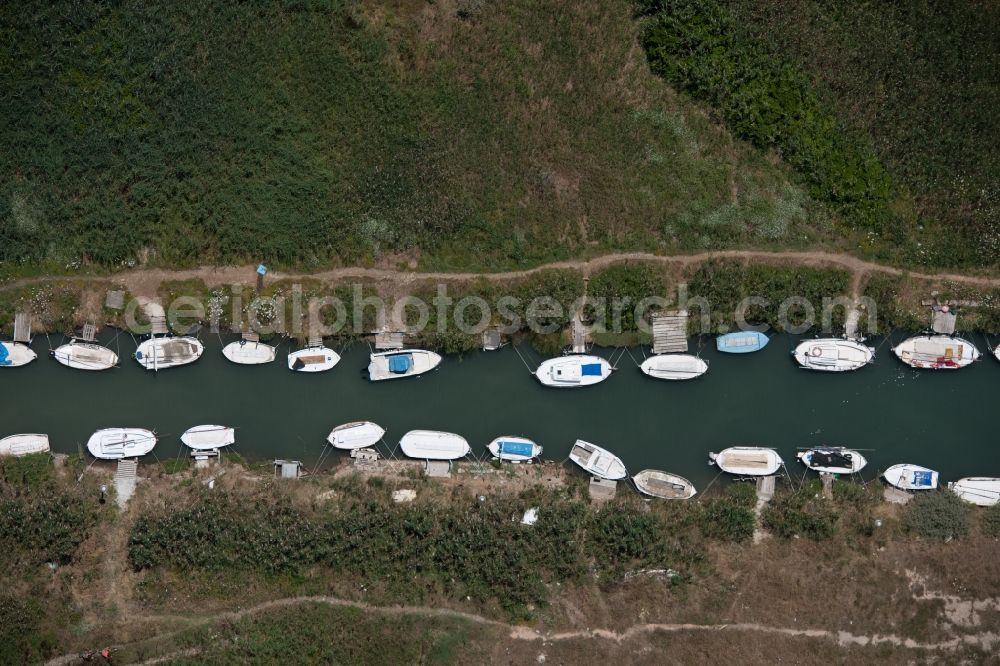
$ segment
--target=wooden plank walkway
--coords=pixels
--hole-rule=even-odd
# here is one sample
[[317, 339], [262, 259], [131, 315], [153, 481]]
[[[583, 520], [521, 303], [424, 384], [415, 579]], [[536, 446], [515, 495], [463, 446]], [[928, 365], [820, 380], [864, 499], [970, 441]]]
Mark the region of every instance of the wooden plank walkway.
[[683, 311], [666, 312], [655, 314], [652, 318], [653, 354], [672, 353], [683, 353], [688, 351], [687, 327], [688, 317], [688, 311]]
[[32, 332], [32, 314], [29, 312], [18, 312], [15, 314], [14, 333], [14, 342], [30, 343]]

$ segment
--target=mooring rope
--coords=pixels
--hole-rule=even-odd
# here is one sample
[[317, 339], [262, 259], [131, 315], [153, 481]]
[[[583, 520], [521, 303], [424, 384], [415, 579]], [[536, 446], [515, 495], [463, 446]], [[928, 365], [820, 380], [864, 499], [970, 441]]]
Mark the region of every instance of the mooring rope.
[[530, 374], [534, 375], [535, 373], [528, 364], [524, 357], [518, 349], [518, 346], [515, 344], [511, 344], [512, 347]]

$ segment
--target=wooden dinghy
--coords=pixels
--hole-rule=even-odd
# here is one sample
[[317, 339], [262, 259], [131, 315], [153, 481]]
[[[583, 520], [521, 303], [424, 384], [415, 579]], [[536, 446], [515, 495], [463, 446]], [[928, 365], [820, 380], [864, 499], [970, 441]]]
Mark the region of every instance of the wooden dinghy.
[[0, 367], [18, 367], [26, 365], [37, 358], [36, 353], [27, 346], [21, 343], [13, 342], [0, 342]]
[[668, 380], [686, 380], [700, 377], [708, 371], [708, 362], [696, 356], [685, 354], [658, 354], [644, 360], [640, 367], [641, 372], [653, 378]]
[[638, 473], [632, 478], [637, 490], [646, 495], [663, 499], [688, 499], [696, 495], [696, 489], [691, 482], [680, 476], [657, 470], [646, 469]]
[[341, 358], [339, 354], [328, 348], [320, 346], [304, 348], [288, 354], [287, 360], [289, 369], [294, 371], [310, 373], [328, 371], [337, 365]]
[[1000, 478], [980, 477], [970, 477], [948, 483], [948, 488], [962, 499], [975, 505], [987, 507], [993, 506], [1000, 502]]
[[798, 452], [797, 458], [810, 469], [817, 472], [836, 474], [853, 474], [858, 472], [866, 466], [867, 460], [859, 452], [842, 447], [820, 447]]
[[196, 338], [189, 336], [170, 336], [166, 337], [154, 337], [141, 342], [134, 355], [135, 360], [146, 369], [156, 371], [186, 365], [194, 362], [200, 358], [204, 351], [204, 345]]
[[739, 354], [756, 352], [762, 349], [768, 344], [769, 340], [768, 336], [761, 332], [755, 331], [737, 331], [718, 336], [716, 339], [717, 350], [721, 352]]
[[90, 371], [98, 371], [105, 370], [115, 367], [118, 362], [118, 355], [108, 348], [95, 343], [72, 340], [71, 342], [61, 345], [52, 351], [53, 358], [62, 365], [75, 369]]
[[537, 379], [545, 386], [571, 388], [589, 386], [602, 382], [610, 376], [613, 369], [607, 360], [598, 356], [577, 354], [563, 356], [545, 360], [539, 366], [534, 373]]
[[348, 450], [371, 447], [381, 441], [386, 431], [381, 426], [369, 421], [358, 421], [337, 426], [329, 433], [327, 440], [334, 448]]
[[973, 343], [958, 337], [943, 335], [921, 335], [908, 338], [894, 348], [894, 352], [900, 360], [912, 367], [922, 369], [958, 369], [969, 366], [979, 358], [980, 353]]
[[842, 338], [827, 338], [802, 341], [792, 352], [793, 357], [800, 366], [807, 369], [829, 372], [837, 372], [854, 371], [874, 362], [876, 350], [859, 342]]
[[716, 465], [724, 472], [739, 476], [769, 476], [777, 473], [784, 463], [781, 458], [774, 449], [759, 447], [730, 447], [718, 453], [709, 453], [710, 461]]
[[88, 441], [87, 448], [94, 457], [101, 459], [119, 459], [143, 456], [152, 451], [158, 441], [155, 435], [151, 430], [135, 428], [110, 428], [96, 431]]
[[898, 464], [890, 467], [884, 472], [883, 477], [889, 484], [902, 490], [932, 490], [938, 487], [938, 472], [917, 465], [907, 464]]
[[219, 425], [199, 425], [188, 429], [181, 436], [181, 441], [191, 449], [201, 451], [217, 449], [221, 447], [233, 444], [235, 440], [235, 430], [231, 427]]
[[502, 436], [491, 441], [487, 448], [495, 458], [515, 463], [530, 462], [542, 454], [542, 447], [530, 439], [517, 436]]
[[421, 430], [413, 430], [406, 433], [399, 442], [402, 452], [409, 457], [418, 459], [431, 460], [454, 460], [470, 454], [471, 448], [466, 440], [458, 434], [437, 431]]
[[7, 456], [20, 457], [33, 454], [50, 452], [50, 448], [48, 435], [44, 434], [16, 434], [0, 439], [0, 456]]
[[593, 476], [610, 480], [618, 480], [626, 478], [627, 472], [624, 463], [615, 455], [603, 448], [582, 440], [577, 440], [572, 449], [569, 456], [571, 460]]
[[371, 354], [368, 368], [369, 380], [378, 381], [416, 376], [432, 371], [442, 363], [442, 356], [432, 351], [417, 349], [409, 349], [389, 352], [380, 352]]
[[259, 365], [273, 362], [277, 356], [275, 347], [256, 341], [239, 340], [226, 345], [221, 352], [231, 362], [243, 365]]

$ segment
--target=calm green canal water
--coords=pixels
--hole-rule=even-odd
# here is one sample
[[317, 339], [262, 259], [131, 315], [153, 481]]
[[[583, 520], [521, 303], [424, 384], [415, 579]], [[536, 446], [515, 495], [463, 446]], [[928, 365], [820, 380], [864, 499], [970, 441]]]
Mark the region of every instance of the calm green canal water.
[[[55, 452], [76, 453], [95, 429], [116, 426], [155, 428], [161, 439], [154, 453], [160, 460], [178, 456], [181, 432], [196, 424], [217, 423], [238, 427], [235, 451], [247, 457], [300, 459], [311, 468], [324, 450], [324, 438], [334, 425], [355, 420], [373, 420], [389, 430], [386, 439], [393, 447], [405, 431], [418, 428], [454, 431], [466, 437], [478, 456], [498, 434], [521, 434], [542, 443], [547, 459], [563, 460], [577, 437], [605, 446], [620, 456], [632, 473], [651, 466], [683, 474], [701, 488], [717, 474], [708, 464], [708, 452], [743, 443], [777, 448], [794, 477], [803, 473], [794, 456], [798, 447], [843, 445], [864, 450], [870, 462], [863, 475], [869, 479], [891, 464], [908, 461], [941, 471], [943, 481], [971, 475], [1000, 475], [996, 388], [1000, 383], [1000, 365], [990, 356], [970, 368], [953, 372], [915, 371], [897, 362], [888, 343], [879, 345], [877, 364], [853, 373], [829, 375], [799, 370], [789, 355], [798, 337], [775, 336], [764, 351], [746, 355], [717, 354], [712, 340], [705, 338], [701, 354], [711, 363], [708, 375], [690, 382], [662, 382], [644, 377], [626, 354], [612, 378], [590, 389], [544, 389], [529, 373], [513, 349], [446, 358], [439, 370], [423, 377], [372, 384], [364, 376], [368, 349], [360, 344], [346, 351], [340, 364], [330, 372], [313, 375], [293, 374], [283, 362], [289, 344], [281, 344], [278, 361], [265, 367], [242, 367], [224, 360], [216, 335], [202, 335], [207, 350], [197, 364], [156, 373], [144, 371], [131, 357], [134, 341], [124, 334], [111, 347], [120, 346], [120, 368], [94, 374], [65, 368], [48, 357], [45, 337], [33, 342], [40, 359], [24, 368], [0, 370], [0, 434], [48, 432]], [[530, 349], [521, 348], [530, 364], [540, 360]], [[596, 353], [609, 357], [613, 350], [599, 348]], [[985, 352], [984, 340], [973, 340]]]

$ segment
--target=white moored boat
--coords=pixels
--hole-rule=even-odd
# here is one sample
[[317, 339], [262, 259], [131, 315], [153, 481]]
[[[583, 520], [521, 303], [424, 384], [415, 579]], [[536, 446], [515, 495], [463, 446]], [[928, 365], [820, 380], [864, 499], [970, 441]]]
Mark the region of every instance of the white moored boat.
[[840, 372], [856, 370], [874, 362], [876, 349], [857, 341], [841, 338], [827, 338], [802, 341], [791, 353], [801, 367], [814, 370], [832, 372]]
[[784, 462], [774, 449], [759, 447], [730, 447], [718, 453], [709, 453], [710, 460], [719, 467], [722, 471], [739, 476], [768, 476], [777, 473]]
[[198, 360], [204, 351], [204, 346], [198, 339], [190, 336], [153, 337], [140, 343], [133, 357], [146, 369], [156, 371], [189, 364]]
[[409, 349], [389, 352], [379, 352], [371, 354], [368, 369], [370, 381], [376, 381], [421, 375], [438, 367], [442, 361], [442, 357], [438, 354], [430, 351], [417, 349]]
[[898, 464], [888, 468], [882, 476], [890, 485], [903, 490], [932, 490], [938, 487], [938, 472], [920, 466], [909, 464]]
[[592, 385], [603, 381], [609, 377], [612, 371], [610, 363], [605, 359], [597, 356], [572, 354], [543, 361], [535, 371], [535, 375], [543, 385], [555, 387], [579, 387]]
[[956, 369], [968, 366], [980, 357], [980, 351], [970, 342], [961, 338], [945, 335], [922, 335], [908, 338], [893, 349], [898, 358], [911, 367], [925, 369]]
[[27, 346], [23, 344], [15, 342], [0, 342], [0, 367], [17, 367], [25, 365], [35, 360], [37, 357], [36, 353]]
[[624, 463], [618, 457], [601, 447], [582, 440], [577, 440], [572, 449], [569, 456], [571, 460], [592, 475], [601, 478], [611, 480], [618, 480], [626, 478], [627, 472]]
[[136, 457], [145, 455], [152, 451], [157, 442], [156, 436], [152, 431], [136, 428], [110, 428], [96, 431], [89, 439], [87, 445], [88, 450], [94, 457], [102, 459], [116, 459]]
[[445, 432], [422, 430], [413, 430], [406, 433], [401, 439], [399, 443], [402, 452], [408, 457], [427, 460], [453, 460], [467, 456], [471, 449], [467, 441], [459, 435]]
[[240, 339], [225, 346], [222, 351], [223, 355], [231, 362], [243, 365], [258, 365], [273, 362], [277, 356], [275, 347], [256, 341], [249, 341]]
[[61, 345], [52, 351], [53, 358], [61, 364], [71, 368], [92, 371], [106, 370], [116, 366], [118, 362], [118, 355], [108, 348], [94, 343], [72, 340], [71, 342]]
[[0, 456], [8, 456], [19, 457], [33, 454], [49, 452], [50, 448], [48, 435], [44, 434], [18, 434], [5, 437], [0, 440]]
[[328, 434], [327, 441], [336, 448], [348, 450], [371, 447], [381, 441], [386, 431], [381, 426], [369, 421], [362, 421], [349, 423], [337, 426]]
[[997, 360], [1000, 361], [1000, 344], [998, 344], [998, 345], [994, 350], [994, 355]]
[[658, 354], [645, 359], [639, 368], [643, 373], [653, 378], [669, 380], [684, 380], [696, 378], [706, 373], [708, 369], [708, 362], [696, 356], [685, 354]]
[[836, 474], [851, 474], [856, 473], [866, 466], [867, 461], [859, 452], [841, 447], [817, 447], [817, 448], [801, 451], [797, 454], [797, 458], [810, 469], [817, 472]]
[[1000, 502], [1000, 478], [980, 477], [962, 478], [955, 482], [948, 483], [948, 487], [963, 500], [981, 506], [993, 506]]
[[320, 346], [321, 347], [309, 347], [289, 353], [287, 359], [289, 369], [298, 372], [321, 372], [329, 370], [336, 366], [341, 357], [334, 351], [328, 348]]
[[530, 439], [517, 436], [502, 436], [493, 440], [487, 447], [491, 454], [498, 459], [513, 462], [528, 462], [541, 455], [542, 447]]
[[663, 499], [688, 499], [696, 495], [696, 489], [691, 482], [680, 476], [657, 470], [646, 469], [638, 473], [632, 478], [637, 489], [643, 494]]
[[235, 430], [231, 427], [219, 425], [200, 425], [188, 429], [181, 436], [181, 441], [190, 448], [196, 450], [211, 450], [233, 444], [235, 440]]

